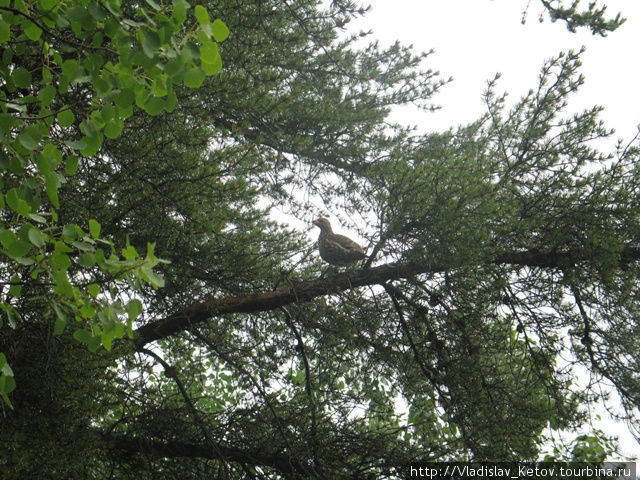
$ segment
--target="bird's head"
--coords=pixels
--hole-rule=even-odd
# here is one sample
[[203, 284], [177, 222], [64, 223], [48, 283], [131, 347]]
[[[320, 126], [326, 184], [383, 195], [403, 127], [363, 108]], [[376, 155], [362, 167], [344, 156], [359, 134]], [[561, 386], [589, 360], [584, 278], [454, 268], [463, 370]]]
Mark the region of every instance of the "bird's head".
[[331, 232], [332, 231], [330, 222], [327, 218], [321, 217], [316, 219], [312, 222], [312, 223], [317, 226], [321, 229], [321, 231]]

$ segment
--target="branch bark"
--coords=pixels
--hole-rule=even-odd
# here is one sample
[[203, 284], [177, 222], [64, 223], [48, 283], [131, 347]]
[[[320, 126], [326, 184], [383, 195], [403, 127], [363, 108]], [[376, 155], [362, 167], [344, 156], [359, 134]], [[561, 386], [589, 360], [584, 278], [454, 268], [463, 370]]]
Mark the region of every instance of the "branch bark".
[[[292, 285], [288, 288], [258, 294], [209, 300], [192, 306], [162, 319], [152, 321], [136, 330], [135, 345], [139, 350], [149, 343], [189, 329], [215, 316], [233, 313], [248, 313], [273, 310], [292, 303], [306, 302], [318, 297], [335, 294], [358, 287], [382, 284], [392, 280], [410, 277], [417, 274], [442, 272], [453, 267], [426, 260], [401, 263], [390, 263], [351, 273], [344, 273], [325, 278], [301, 282]], [[533, 250], [504, 252], [486, 263], [497, 265], [512, 265], [518, 267], [562, 268], [587, 259], [578, 252], [567, 251], [563, 252], [554, 251], [544, 252]], [[640, 259], [640, 246], [626, 246], [620, 254], [620, 263], [624, 264]]]

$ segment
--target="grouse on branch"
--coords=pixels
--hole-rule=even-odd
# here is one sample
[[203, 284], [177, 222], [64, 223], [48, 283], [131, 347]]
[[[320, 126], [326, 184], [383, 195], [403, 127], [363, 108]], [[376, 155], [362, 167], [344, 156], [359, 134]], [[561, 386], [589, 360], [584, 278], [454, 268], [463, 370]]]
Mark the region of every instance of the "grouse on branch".
[[328, 219], [324, 218], [318, 218], [312, 223], [320, 228], [320, 235], [318, 239], [318, 246], [320, 257], [327, 262], [334, 265], [345, 265], [362, 259], [366, 257], [364, 249], [357, 243], [345, 236], [333, 233], [331, 225]]

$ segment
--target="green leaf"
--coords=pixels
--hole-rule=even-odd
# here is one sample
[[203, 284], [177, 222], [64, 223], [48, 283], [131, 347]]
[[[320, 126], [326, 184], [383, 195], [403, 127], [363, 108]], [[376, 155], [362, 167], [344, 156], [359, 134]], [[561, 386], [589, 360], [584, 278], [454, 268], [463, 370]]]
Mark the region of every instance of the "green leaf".
[[148, 89], [144, 86], [140, 85], [139, 84], [135, 90], [135, 103], [138, 107], [142, 108], [150, 96]]
[[164, 66], [164, 70], [165, 74], [169, 76], [174, 82], [179, 81], [174, 79], [182, 78], [183, 74], [183, 63], [180, 58], [176, 58], [168, 61]]
[[29, 213], [28, 217], [36, 222], [44, 224], [47, 222], [45, 218], [41, 215], [33, 213]]
[[101, 6], [96, 3], [91, 2], [88, 6], [87, 9], [88, 11], [94, 19], [99, 20], [103, 20], [107, 17], [107, 13]]
[[104, 270], [106, 271], [108, 268], [105, 257], [104, 252], [101, 248], [98, 248], [95, 253], [96, 261], [99, 267]]
[[94, 283], [87, 286], [87, 289], [90, 295], [95, 298], [100, 294], [100, 286], [97, 284]]
[[215, 42], [208, 41], [203, 43], [200, 48], [201, 62], [209, 64], [213, 64], [220, 61], [220, 56], [218, 46]]
[[35, 264], [35, 259], [32, 257], [15, 257], [14, 260], [18, 263], [22, 265], [29, 266]]
[[10, 27], [4, 20], [0, 19], [0, 43], [4, 43], [8, 41], [10, 38]]
[[41, 154], [36, 157], [36, 165], [38, 170], [41, 174], [46, 175], [50, 173], [53, 169], [55, 167], [54, 162], [50, 158], [46, 156]]
[[54, 325], [54, 334], [59, 335], [63, 333], [67, 323], [67, 319], [56, 318]]
[[99, 77], [93, 77], [92, 83], [97, 92], [101, 97], [105, 97], [111, 90], [111, 85], [108, 81], [103, 78]]
[[51, 257], [51, 264], [53, 268], [63, 271], [67, 270], [71, 265], [71, 261], [66, 253], [59, 251], [55, 251]]
[[10, 257], [15, 258], [23, 257], [31, 250], [32, 246], [28, 243], [22, 240], [18, 240], [11, 244], [7, 251]]
[[210, 22], [209, 16], [207, 10], [204, 6], [200, 5], [196, 5], [194, 9], [194, 13], [197, 20], [199, 24], [204, 25], [209, 24]]
[[73, 298], [73, 288], [70, 283], [67, 274], [65, 270], [60, 270], [54, 273], [54, 284], [53, 291], [61, 295], [64, 295], [70, 298]]
[[6, 201], [10, 208], [21, 215], [26, 216], [31, 213], [31, 206], [24, 200], [19, 192], [16, 188], [11, 188], [6, 194]]
[[115, 335], [115, 331], [105, 331], [102, 333], [101, 340], [103, 346], [104, 346], [107, 351], [111, 351], [112, 343], [114, 339]]
[[46, 11], [52, 9], [58, 4], [58, 0], [39, 0], [39, 2], [41, 9]]
[[222, 42], [228, 38], [229, 34], [229, 30], [226, 24], [220, 19], [216, 19], [212, 25], [212, 31], [214, 38], [217, 42]]
[[79, 250], [85, 252], [90, 252], [94, 251], [94, 246], [89, 243], [84, 242], [80, 241], [75, 241], [70, 244]]
[[65, 142], [68, 145], [75, 150], [80, 150], [81, 153], [88, 156], [85, 152], [86, 149], [88, 151], [90, 145], [89, 141], [89, 137], [84, 136], [79, 140], [73, 140]]
[[79, 66], [78, 62], [74, 59], [68, 59], [63, 62], [62, 67], [62, 75], [70, 81], [75, 79], [81, 73], [79, 70]]
[[123, 324], [119, 322], [114, 322], [114, 326], [115, 338], [121, 338], [124, 336], [125, 332], [125, 328]]
[[53, 75], [50, 69], [43, 65], [42, 70], [42, 82], [40, 82], [44, 84], [48, 84], [52, 83]]
[[57, 114], [56, 118], [61, 127], [67, 127], [73, 125], [75, 121], [75, 116], [72, 110], [67, 109], [61, 111]]
[[[62, 235], [63, 239], [67, 241], [67, 242], [75, 240], [79, 236], [75, 224], [68, 224], [63, 226]], [[72, 249], [66, 246], [66, 244], [61, 242], [56, 244], [56, 249], [63, 252], [63, 248], [59, 248], [60, 245], [67, 249], [65, 251], [68, 253], [73, 251]]]
[[51, 85], [47, 85], [38, 92], [38, 98], [43, 106], [47, 106], [51, 104], [56, 95], [57, 91], [55, 87]]
[[127, 303], [126, 308], [129, 320], [134, 321], [142, 312], [142, 304], [140, 300], [136, 299], [132, 299]]
[[0, 395], [8, 406], [13, 410], [14, 408], [8, 396], [8, 394], [16, 388], [16, 383], [13, 375], [8, 375], [3, 373], [0, 377]]
[[87, 136], [83, 138], [87, 143], [87, 145], [85, 148], [81, 149], [81, 153], [86, 156], [93, 156], [101, 149], [104, 138], [102, 134], [98, 133], [97, 135], [93, 136]]
[[162, 10], [162, 6], [157, 3], [153, 0], [145, 0], [147, 4], [151, 6], [154, 10], [158, 11]]
[[16, 120], [14, 116], [10, 114], [4, 113], [0, 113], [0, 131], [6, 133], [10, 132], [13, 127], [15, 126]]
[[202, 25], [197, 33], [196, 37], [199, 42], [202, 43], [209, 41], [211, 41], [212, 35], [211, 28], [211, 24], [206, 24], [208, 25]]
[[87, 148], [88, 143], [86, 139], [88, 137], [83, 137], [79, 140], [67, 140], [65, 143], [75, 150], [82, 150], [86, 148]]
[[93, 267], [96, 263], [96, 259], [94, 254], [90, 252], [84, 252], [78, 256], [78, 263], [82, 266], [89, 267]]
[[202, 68], [206, 75], [210, 76], [214, 75], [218, 73], [222, 70], [222, 59], [220, 55], [218, 55], [217, 60], [210, 64], [206, 63], [202, 63]]
[[166, 102], [166, 107], [165, 107], [168, 112], [172, 112], [176, 106], [177, 104], [177, 96], [173, 90], [172, 90], [168, 92]]
[[41, 123], [36, 123], [29, 125], [25, 128], [25, 132], [27, 132], [36, 142], [40, 142], [41, 139], [49, 135], [49, 131], [47, 127]]
[[67, 323], [67, 319], [64, 313], [58, 305], [54, 303], [53, 307], [57, 317], [54, 326], [54, 334], [58, 335], [62, 334], [64, 330]]
[[80, 309], [80, 313], [84, 318], [88, 318], [89, 319], [94, 317], [96, 312], [95, 308], [91, 305], [87, 303], [84, 303]]
[[160, 288], [164, 287], [165, 283], [164, 278], [160, 275], [152, 271], [151, 267], [147, 264], [142, 267], [142, 276], [144, 280], [151, 284], [154, 289]]
[[45, 144], [41, 153], [43, 156], [51, 160], [53, 165], [56, 166], [60, 164], [62, 160], [62, 155], [60, 151], [51, 143]]
[[30, 229], [29, 228], [28, 237], [30, 242], [34, 245], [40, 248], [44, 247], [45, 243], [45, 239], [41, 232], [38, 229], [34, 227]]
[[183, 79], [185, 85], [191, 88], [199, 88], [203, 84], [205, 77], [205, 73], [201, 69], [197, 67], [193, 67], [186, 71], [184, 77], [184, 81]]
[[[83, 231], [77, 225], [73, 224], [68, 224], [63, 227], [62, 235], [64, 239], [67, 240], [71, 239], [70, 234], [70, 230], [74, 229], [74, 238], [81, 237], [85, 235]], [[56, 241], [54, 249], [57, 252], [70, 253], [75, 251], [70, 247], [63, 241]]]
[[[15, 319], [20, 319], [20, 314], [15, 308], [8, 304], [0, 302], [0, 310], [4, 311], [7, 317], [7, 321], [11, 328], [15, 329], [17, 324]], [[0, 326], [3, 324], [0, 322]], [[1, 366], [1, 361], [0, 364]]]
[[150, 31], [144, 31], [140, 30], [139, 38], [141, 36], [141, 43], [143, 50], [144, 54], [150, 59], [155, 57], [155, 50], [160, 47], [160, 41], [158, 36], [156, 32]]
[[166, 74], [163, 74], [156, 77], [153, 82], [151, 86], [151, 91], [154, 97], [162, 97], [166, 96], [168, 91], [167, 86], [167, 80], [168, 78]]
[[89, 341], [87, 346], [88, 346], [89, 351], [93, 353], [97, 351], [100, 346], [101, 342], [101, 338], [96, 336], [97, 337], [92, 337]]
[[124, 109], [132, 105], [134, 101], [135, 97], [133, 90], [126, 88], [120, 91], [115, 98], [115, 103], [119, 108]]
[[115, 118], [116, 118], [116, 107], [110, 104], [105, 104], [99, 112], [102, 119], [106, 124]]
[[90, 219], [88, 223], [89, 223], [89, 231], [91, 235], [94, 239], [96, 239], [100, 237], [101, 227], [100, 223], [93, 219]]
[[94, 111], [94, 114], [89, 118], [87, 118], [80, 123], [80, 131], [90, 138], [98, 136], [99, 132], [103, 125], [103, 122], [101, 125], [101, 115], [99, 111]]
[[9, 294], [14, 297], [17, 298], [21, 297], [22, 285], [20, 284], [21, 280], [20, 277], [14, 274], [11, 278], [11, 284], [9, 290]]
[[60, 206], [58, 195], [58, 185], [57, 178], [55, 173], [51, 173], [46, 176], [45, 182], [46, 192], [50, 200], [54, 207], [59, 208]]
[[[0, 374], [5, 374], [5, 368], [8, 364], [6, 357], [4, 353], [0, 352]], [[13, 374], [9, 366], [9, 368], [6, 373], [6, 374], [10, 375], [14, 375]]]
[[82, 343], [87, 344], [90, 342], [93, 337], [93, 335], [87, 330], [83, 329], [79, 329], [74, 332], [73, 337], [78, 341]]
[[0, 242], [5, 247], [3, 248], [7, 248], [17, 240], [17, 238], [13, 231], [7, 229], [3, 229], [0, 233]]
[[78, 157], [75, 155], [69, 155], [66, 160], [65, 169], [65, 173], [68, 175], [73, 175], [77, 172], [79, 163]]
[[151, 96], [145, 103], [143, 107], [146, 112], [150, 115], [154, 116], [159, 114], [163, 111], [165, 106], [165, 102], [162, 98]]
[[22, 88], [26, 88], [31, 86], [32, 78], [31, 73], [23, 67], [18, 67], [12, 72], [11, 77], [17, 87]]
[[31, 151], [36, 150], [38, 147], [38, 143], [29, 133], [23, 132], [18, 136], [18, 140], [23, 147]]
[[127, 244], [127, 246], [126, 247], [122, 249], [122, 253], [125, 259], [130, 260], [132, 260], [138, 257], [138, 253], [133, 245]]
[[23, 30], [26, 36], [31, 40], [36, 41], [41, 37], [42, 33], [42, 29], [31, 21], [25, 19], [22, 25]]
[[186, 20], [187, 14], [187, 9], [189, 5], [185, 0], [174, 0], [173, 6], [172, 17], [177, 24], [180, 25]]

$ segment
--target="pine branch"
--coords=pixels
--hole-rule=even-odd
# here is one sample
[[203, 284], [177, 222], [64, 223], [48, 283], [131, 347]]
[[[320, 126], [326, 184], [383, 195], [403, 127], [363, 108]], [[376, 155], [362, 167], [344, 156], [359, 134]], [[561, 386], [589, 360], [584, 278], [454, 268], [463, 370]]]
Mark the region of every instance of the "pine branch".
[[[450, 265], [445, 266], [435, 261], [424, 260], [401, 263], [390, 263], [358, 271], [352, 274], [342, 273], [330, 277], [295, 283], [284, 289], [238, 297], [231, 297], [209, 300], [189, 307], [165, 318], [153, 321], [137, 329], [135, 343], [138, 350], [148, 343], [189, 329], [213, 317], [225, 314], [270, 311], [289, 304], [305, 302], [321, 296], [337, 294], [357, 287], [383, 284], [388, 281], [411, 277], [418, 274], [443, 272], [452, 269]], [[570, 251], [560, 252], [555, 251], [545, 252], [533, 250], [506, 252], [487, 262], [496, 265], [509, 265], [525, 267], [556, 268], [563, 268], [584, 260], [579, 253]], [[640, 259], [640, 246], [627, 246], [620, 254], [620, 265]]]

